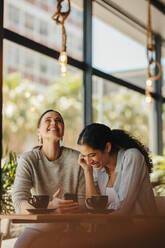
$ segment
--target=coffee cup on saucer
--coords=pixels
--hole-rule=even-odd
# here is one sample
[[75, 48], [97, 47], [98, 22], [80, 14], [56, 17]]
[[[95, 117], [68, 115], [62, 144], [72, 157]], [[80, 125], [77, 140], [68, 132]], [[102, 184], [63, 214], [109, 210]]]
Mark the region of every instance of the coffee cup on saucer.
[[86, 199], [87, 203], [94, 208], [94, 209], [98, 211], [102, 211], [102, 210], [106, 209], [108, 202], [108, 196], [106, 195], [92, 195], [91, 197]]
[[32, 205], [33, 207], [38, 208], [46, 208], [48, 207], [49, 199], [49, 195], [34, 195], [28, 199], [28, 203]]

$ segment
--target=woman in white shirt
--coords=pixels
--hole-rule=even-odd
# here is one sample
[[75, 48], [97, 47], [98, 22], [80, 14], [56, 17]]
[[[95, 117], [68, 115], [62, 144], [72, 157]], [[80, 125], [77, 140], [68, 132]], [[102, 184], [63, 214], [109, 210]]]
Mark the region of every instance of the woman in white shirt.
[[134, 138], [125, 131], [116, 129], [112, 130], [106, 125], [97, 123], [93, 123], [85, 127], [79, 135], [78, 142], [80, 152], [79, 159], [79, 163], [84, 170], [86, 183], [86, 198], [89, 198], [93, 195], [101, 194], [102, 195], [108, 195], [109, 209], [114, 209], [116, 213], [133, 214], [155, 214], [156, 208], [152, 187], [149, 178], [149, 174], [152, 169], [152, 161], [145, 146], [141, 142]]

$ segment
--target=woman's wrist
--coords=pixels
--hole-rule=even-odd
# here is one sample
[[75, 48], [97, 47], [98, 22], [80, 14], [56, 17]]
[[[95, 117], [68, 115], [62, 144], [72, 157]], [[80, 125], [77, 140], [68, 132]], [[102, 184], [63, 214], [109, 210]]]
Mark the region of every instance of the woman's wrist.
[[89, 175], [93, 175], [93, 168], [92, 167], [88, 167], [84, 169], [84, 174]]

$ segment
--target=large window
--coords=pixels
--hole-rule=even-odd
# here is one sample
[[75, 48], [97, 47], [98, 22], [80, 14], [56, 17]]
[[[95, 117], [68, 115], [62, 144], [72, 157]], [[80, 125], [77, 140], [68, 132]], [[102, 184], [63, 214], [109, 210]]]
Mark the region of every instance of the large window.
[[[132, 103], [133, 109], [130, 105], [129, 111], [126, 111], [118, 117], [124, 121], [124, 116], [129, 115], [134, 116], [134, 123], [128, 118], [127, 123], [130, 121], [126, 129], [130, 129], [131, 125], [136, 126], [137, 131], [140, 128], [138, 120], [134, 114], [134, 109], [139, 109], [139, 120], [143, 114], [143, 110], [146, 110], [148, 113], [145, 120], [143, 119], [144, 123], [148, 122], [145, 134], [142, 135], [149, 145], [151, 150], [155, 153], [162, 153], [162, 126], [161, 105], [160, 87], [159, 83], [156, 88], [154, 82], [151, 91], [156, 94], [154, 96], [154, 103], [150, 107], [145, 104], [145, 84], [147, 73], [146, 35], [145, 25], [141, 17], [138, 13], [137, 9], [132, 12], [133, 3], [122, 4], [118, 5], [119, 1], [93, 1], [93, 37], [92, 41], [93, 55], [93, 66], [98, 70], [100, 70], [105, 73], [101, 73], [96, 72], [95, 75], [109, 79], [109, 84], [112, 81], [117, 84], [115, 87], [123, 90], [119, 91], [126, 95], [130, 95], [130, 97], [122, 98], [120, 102], [119, 101], [115, 102], [116, 108], [113, 107], [111, 115], [117, 118], [115, 109], [119, 109], [126, 104], [123, 102], [131, 102], [131, 95], [134, 99]], [[156, 29], [154, 29], [155, 34], [157, 57], [161, 54], [160, 49], [162, 50], [162, 56], [164, 51], [164, 39], [162, 33], [162, 49], [160, 48], [161, 40], [156, 34], [161, 32]], [[111, 99], [118, 98], [120, 94], [116, 93]], [[155, 71], [155, 64], [152, 68], [154, 75]], [[136, 7], [140, 8], [140, 3], [138, 2]], [[126, 86], [126, 88], [120, 87], [118, 86], [121, 85]], [[141, 104], [139, 104], [139, 96], [141, 99]], [[146, 3], [143, 3], [147, 9]], [[104, 115], [101, 111], [100, 115]]]
[[[27, 110], [22, 110], [19, 113], [21, 117], [30, 109], [35, 114], [40, 114], [41, 108], [53, 107], [57, 107], [60, 111], [64, 112], [67, 123], [74, 123], [76, 126], [72, 128], [72, 132], [78, 133], [82, 126], [83, 116], [86, 124], [91, 121], [91, 98], [93, 101], [93, 121], [98, 121], [103, 122], [115, 128], [123, 128], [129, 131], [136, 136], [141, 137], [146, 144], [148, 144], [150, 127], [152, 122], [154, 123], [152, 132], [159, 133], [159, 139], [162, 139], [161, 130], [161, 101], [156, 101], [156, 105], [153, 108], [154, 116], [151, 121], [151, 111], [145, 104], [145, 83], [147, 70], [146, 53], [144, 38], [146, 39], [146, 29], [129, 18], [129, 16], [123, 16], [122, 9], [117, 9], [108, 1], [100, 1], [71, 0], [71, 12], [66, 21], [67, 43], [67, 52], [70, 57], [69, 62], [73, 67], [69, 66], [68, 74], [66, 78], [62, 78], [59, 73], [60, 71], [59, 64], [56, 60], [57, 56], [57, 52], [61, 52], [62, 40], [61, 26], [56, 24], [51, 18], [56, 10], [57, 4], [57, 0], [4, 0], [4, 34], [2, 38], [6, 39], [4, 43], [4, 107], [3, 111], [4, 115], [4, 121], [11, 122], [7, 120], [14, 112], [12, 105], [14, 99], [27, 103]], [[10, 143], [11, 149], [17, 149], [21, 151], [30, 147], [32, 143], [25, 140], [25, 144], [21, 147], [13, 147], [14, 142], [10, 142], [8, 134], [4, 123], [4, 146]], [[66, 134], [66, 144], [75, 147], [76, 142], [76, 138]], [[13, 141], [15, 136], [16, 125], [14, 124], [8, 128], [12, 130], [10, 137]], [[85, 33], [86, 30], [82, 28], [86, 25], [91, 30], [91, 22], [93, 28], [92, 32]], [[17, 115], [18, 123], [18, 127], [21, 128], [22, 122]], [[93, 92], [91, 95], [91, 79], [93, 75]], [[85, 12], [85, 21], [83, 24], [83, 11]], [[80, 94], [84, 86], [84, 96]], [[21, 105], [17, 100], [18, 111]], [[64, 10], [66, 10], [66, 1], [63, 5]], [[85, 9], [83, 10], [83, 3], [87, 4]], [[29, 132], [28, 128], [25, 133], [32, 132], [32, 127]], [[36, 100], [30, 101], [33, 97], [33, 93]], [[126, 11], [127, 7], [124, 5], [123, 10]], [[84, 82], [82, 85], [83, 75], [84, 72]], [[91, 50], [92, 48], [93, 54], [91, 59]], [[45, 100], [47, 105], [42, 105]], [[129, 11], [132, 6], [130, 2]], [[84, 112], [82, 106], [86, 107]], [[163, 88], [163, 97], [165, 92]], [[159, 100], [159, 94], [156, 98]], [[89, 15], [93, 12], [93, 16]], [[25, 93], [21, 91], [23, 89]]]

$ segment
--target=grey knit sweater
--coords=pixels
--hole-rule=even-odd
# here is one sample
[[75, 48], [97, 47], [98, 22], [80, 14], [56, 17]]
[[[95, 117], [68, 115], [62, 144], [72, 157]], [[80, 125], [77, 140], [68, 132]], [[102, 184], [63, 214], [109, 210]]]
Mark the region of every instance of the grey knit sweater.
[[[61, 155], [57, 160], [53, 161], [49, 161], [41, 152], [38, 148], [28, 152], [23, 153], [18, 162], [18, 168], [17, 166], [16, 176], [14, 184], [12, 191], [12, 197], [15, 209], [18, 214], [20, 210], [20, 206], [21, 202], [26, 200], [33, 194], [48, 194], [51, 198], [60, 186], [62, 190], [61, 194], [68, 192], [77, 193], [78, 195], [78, 200], [81, 205], [85, 204], [84, 203], [85, 197], [85, 181], [83, 169], [78, 165], [78, 157], [79, 153], [73, 149], [62, 147], [62, 151]], [[45, 225], [36, 225], [40, 227]]]

